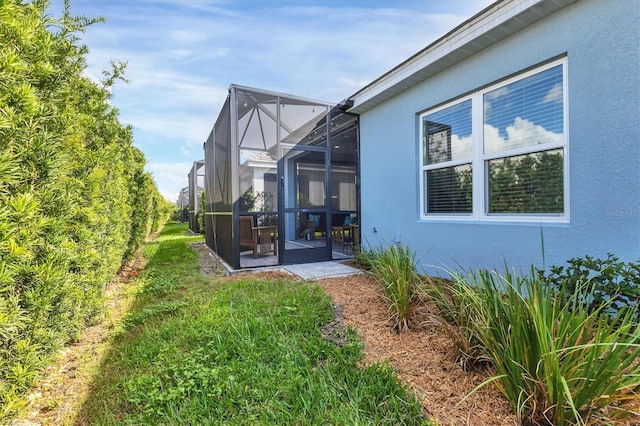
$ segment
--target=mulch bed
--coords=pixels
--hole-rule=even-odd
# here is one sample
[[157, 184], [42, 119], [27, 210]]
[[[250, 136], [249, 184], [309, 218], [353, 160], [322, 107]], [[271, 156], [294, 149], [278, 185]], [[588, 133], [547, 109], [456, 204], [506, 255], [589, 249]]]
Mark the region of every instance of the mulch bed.
[[369, 275], [357, 275], [348, 277], [323, 279], [318, 282], [330, 297], [346, 323], [357, 331], [364, 345], [365, 363], [388, 362], [400, 379], [411, 387], [422, 402], [425, 412], [441, 425], [469, 425], [480, 426], [519, 425], [507, 401], [493, 385], [487, 385], [462, 401], [473, 389], [489, 377], [488, 373], [464, 372], [459, 364], [454, 362], [454, 354], [449, 341], [429, 319], [428, 311], [417, 312], [409, 332], [397, 334], [391, 330], [387, 305], [381, 288]]

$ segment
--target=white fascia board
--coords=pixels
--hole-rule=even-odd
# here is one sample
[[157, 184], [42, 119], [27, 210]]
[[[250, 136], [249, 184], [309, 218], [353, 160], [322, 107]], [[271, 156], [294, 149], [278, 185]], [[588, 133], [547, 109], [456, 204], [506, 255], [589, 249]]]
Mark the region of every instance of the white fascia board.
[[[525, 22], [518, 23], [523, 28], [578, 0], [501, 0], [488, 7], [427, 47], [348, 98], [354, 101], [354, 105], [348, 112], [361, 113], [392, 96], [384, 93], [397, 93], [407, 88], [400, 87], [404, 84], [410, 86], [410, 80], [420, 72], [440, 61], [446, 60], [449, 55], [454, 62], [460, 62], [460, 51], [464, 49], [464, 55], [468, 57], [483, 49], [487, 41], [474, 46], [473, 43], [491, 32], [495, 34], [495, 30], [499, 30], [502, 25], [505, 29], [503, 37], [507, 37], [513, 33], [513, 29], [507, 30], [507, 24], [511, 23], [517, 17], [535, 6], [550, 6], [539, 8], [533, 20], [530, 16]], [[452, 58], [455, 51], [458, 57]], [[493, 39], [492, 44], [500, 40]]]

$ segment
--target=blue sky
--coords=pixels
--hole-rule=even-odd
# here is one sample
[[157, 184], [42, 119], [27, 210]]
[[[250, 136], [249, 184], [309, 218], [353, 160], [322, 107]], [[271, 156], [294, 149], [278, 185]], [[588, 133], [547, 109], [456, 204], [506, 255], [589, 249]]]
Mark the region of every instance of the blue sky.
[[[111, 60], [128, 62], [126, 74], [130, 84], [118, 83], [114, 89], [112, 103], [119, 109], [121, 123], [133, 125], [135, 145], [143, 151], [147, 159], [146, 169], [151, 172], [161, 193], [170, 201], [175, 201], [181, 188], [187, 185], [187, 174], [193, 162], [203, 158], [202, 147], [224, 102], [230, 83], [281, 92], [329, 102], [339, 102], [443, 35], [490, 4], [492, 0], [311, 0], [307, 1], [207, 0], [70, 0], [72, 14], [90, 17], [103, 16], [107, 23], [93, 25], [81, 36], [88, 49], [88, 74], [99, 78]], [[50, 15], [61, 16], [62, 0], [52, 0]]]

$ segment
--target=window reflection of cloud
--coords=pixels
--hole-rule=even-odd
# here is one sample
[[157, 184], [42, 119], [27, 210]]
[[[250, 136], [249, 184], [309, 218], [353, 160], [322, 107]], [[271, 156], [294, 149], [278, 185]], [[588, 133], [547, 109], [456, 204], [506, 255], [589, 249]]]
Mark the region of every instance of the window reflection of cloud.
[[455, 134], [451, 136], [451, 159], [454, 160], [469, 158], [471, 157], [472, 149], [472, 136], [470, 135], [461, 137]]
[[507, 138], [501, 136], [499, 130], [495, 127], [489, 124], [484, 124], [484, 140], [485, 152], [497, 152], [521, 147], [562, 141], [564, 137], [562, 133], [558, 133], [548, 130], [541, 125], [537, 125], [528, 120], [516, 117], [513, 123], [506, 127]]
[[554, 85], [547, 93], [543, 99], [540, 103], [542, 104], [546, 103], [550, 103], [561, 102], [563, 98], [563, 90], [562, 83], [560, 82]]
[[493, 121], [492, 120], [491, 116], [494, 109], [494, 102], [498, 102], [503, 101], [510, 95], [510, 91], [508, 86], [504, 86], [484, 94], [483, 97], [483, 108], [484, 120], [487, 122]]

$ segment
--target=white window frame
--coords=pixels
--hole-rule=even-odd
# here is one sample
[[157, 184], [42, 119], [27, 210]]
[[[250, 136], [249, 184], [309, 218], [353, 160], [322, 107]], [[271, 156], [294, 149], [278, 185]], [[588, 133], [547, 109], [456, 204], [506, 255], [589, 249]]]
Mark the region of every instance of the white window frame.
[[[464, 221], [503, 222], [568, 223], [570, 216], [569, 168], [568, 99], [568, 87], [567, 58], [565, 57], [534, 68], [480, 89], [470, 94], [450, 101], [435, 108], [428, 109], [418, 115], [419, 170], [420, 194], [420, 219], [427, 221]], [[492, 91], [554, 67], [562, 65], [563, 97], [563, 140], [539, 145], [533, 145], [484, 154], [484, 134], [483, 99], [485, 94]], [[491, 160], [547, 151], [561, 148], [563, 155], [563, 192], [564, 204], [562, 213], [488, 213], [488, 162]], [[472, 100], [472, 159], [456, 160], [427, 165], [423, 164], [424, 152], [424, 117], [463, 102]], [[471, 163], [472, 171], [472, 213], [426, 213], [426, 204], [427, 200], [425, 175], [427, 170], [456, 166]]]

